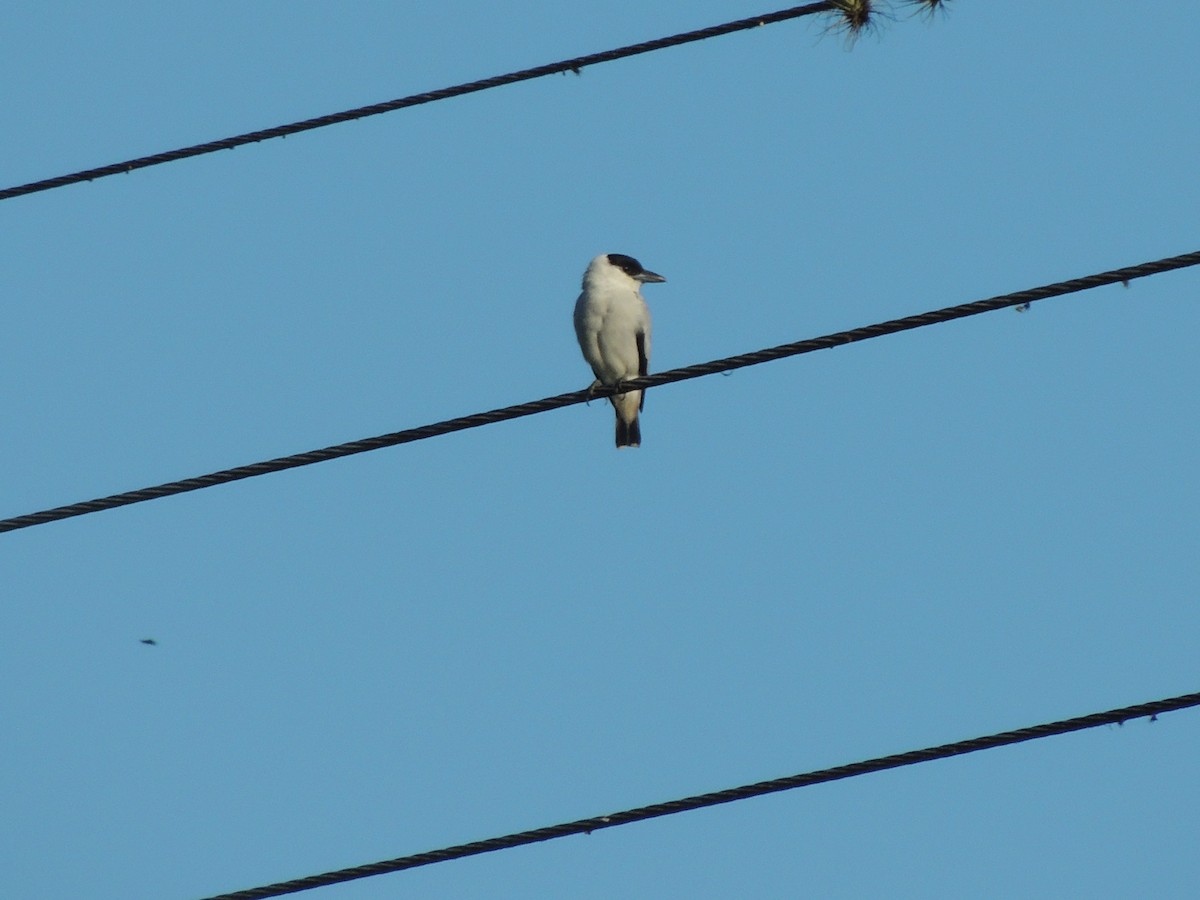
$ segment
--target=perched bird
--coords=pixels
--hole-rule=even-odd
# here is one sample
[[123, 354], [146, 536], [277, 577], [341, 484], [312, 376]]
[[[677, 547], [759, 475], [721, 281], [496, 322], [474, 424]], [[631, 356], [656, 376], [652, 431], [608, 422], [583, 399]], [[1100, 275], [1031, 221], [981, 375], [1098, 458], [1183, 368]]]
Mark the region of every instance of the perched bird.
[[[651, 346], [651, 322], [648, 308], [640, 292], [640, 284], [666, 282], [664, 277], [646, 269], [635, 259], [624, 254], [610, 253], [598, 256], [591, 261], [583, 276], [582, 291], [574, 308], [574, 326], [583, 355], [597, 377], [591, 389], [599, 385], [619, 387], [624, 380], [647, 375]], [[644, 391], [632, 390], [612, 395], [610, 399], [616, 413], [616, 444], [617, 448], [641, 446], [639, 413], [644, 404]]]

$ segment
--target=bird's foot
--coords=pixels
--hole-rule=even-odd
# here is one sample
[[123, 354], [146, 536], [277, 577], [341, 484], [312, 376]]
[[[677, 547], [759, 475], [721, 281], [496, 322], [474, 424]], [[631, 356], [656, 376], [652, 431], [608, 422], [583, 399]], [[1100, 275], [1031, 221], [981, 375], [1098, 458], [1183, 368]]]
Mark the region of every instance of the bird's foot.
[[586, 390], [586, 397], [585, 404], [590, 404], [591, 399], [594, 399], [596, 390], [602, 386], [600, 379], [596, 379]]

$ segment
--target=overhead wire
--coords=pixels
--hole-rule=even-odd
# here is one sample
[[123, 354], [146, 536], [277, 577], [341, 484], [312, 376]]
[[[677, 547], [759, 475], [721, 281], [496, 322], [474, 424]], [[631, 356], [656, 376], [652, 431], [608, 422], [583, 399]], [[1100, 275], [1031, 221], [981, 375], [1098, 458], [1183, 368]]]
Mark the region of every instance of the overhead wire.
[[[7, 532], [183, 493], [407, 443], [532, 415], [616, 394], [616, 387], [598, 387], [594, 391], [580, 390], [409, 429], [255, 463], [0, 520], [0, 532]], [[1010, 307], [1023, 306], [1042, 300], [1200, 264], [1200, 250], [1192, 252], [874, 324], [628, 380], [621, 384], [620, 390], [646, 389], [857, 342]]]
[[794, 775], [511, 834], [435, 850], [210, 897], [203, 900], [259, 900], [428, 865], [594, 831], [741, 800], [1020, 743], [1150, 716], [1152, 721], [1161, 713], [1200, 706], [1200, 692], [1197, 692], [1057, 721]]
[[171, 150], [11, 187], [0, 190], [0, 200], [7, 199], [119, 174], [324, 127], [560, 73], [573, 72], [577, 74], [586, 67], [815, 14], [828, 12], [846, 15], [840, 6], [845, 0], [829, 0], [829, 2], [815, 2], [647, 41], [400, 98]]

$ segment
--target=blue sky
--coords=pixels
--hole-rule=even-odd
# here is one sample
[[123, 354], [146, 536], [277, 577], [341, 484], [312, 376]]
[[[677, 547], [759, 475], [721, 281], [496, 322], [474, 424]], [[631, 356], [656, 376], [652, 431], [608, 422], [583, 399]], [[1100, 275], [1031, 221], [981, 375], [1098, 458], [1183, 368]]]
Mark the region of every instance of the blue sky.
[[[594, 404], [0, 536], [1, 892], [14, 898], [184, 898], [205, 896], [682, 796], [1200, 689], [1196, 505], [1198, 272], [1190, 270], [650, 391], [640, 451], [614, 451], [608, 405]], [[582, 388], [590, 379], [570, 326], [584, 265], [598, 252], [629, 252], [670, 280], [650, 287], [656, 371], [1200, 248], [1196, 97], [1200, 6], [959, 0], [945, 18], [899, 20], [850, 48], [809, 19], [2, 203], [3, 517]], [[1200, 714], [1183, 712], [331, 888], [304, 895], [324, 898], [610, 896], [1188, 896], [1199, 878], [1196, 759]], [[744, 2], [463, 3], [407, 8], [385, 3], [24, 4], [8, 12], [0, 73], [1, 187], [768, 11]]]

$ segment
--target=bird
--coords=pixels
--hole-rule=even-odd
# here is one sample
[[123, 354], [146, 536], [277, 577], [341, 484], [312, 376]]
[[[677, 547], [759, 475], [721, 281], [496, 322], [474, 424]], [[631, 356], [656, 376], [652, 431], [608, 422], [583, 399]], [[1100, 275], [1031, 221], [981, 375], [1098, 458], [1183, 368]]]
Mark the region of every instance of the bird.
[[[664, 277], [643, 267], [637, 259], [621, 253], [605, 253], [592, 259], [583, 275], [582, 290], [574, 309], [574, 328], [583, 355], [597, 379], [589, 388], [589, 392], [600, 386], [619, 387], [625, 380], [647, 375], [651, 346], [651, 320], [649, 310], [640, 292], [641, 284], [666, 282]], [[617, 448], [639, 447], [641, 442], [639, 414], [644, 405], [644, 390], [631, 390], [613, 394], [610, 399], [616, 414], [615, 440]]]
[[157, 645], [157, 641], [153, 638], [144, 638], [140, 639], [140, 643], [147, 645], [153, 646]]

